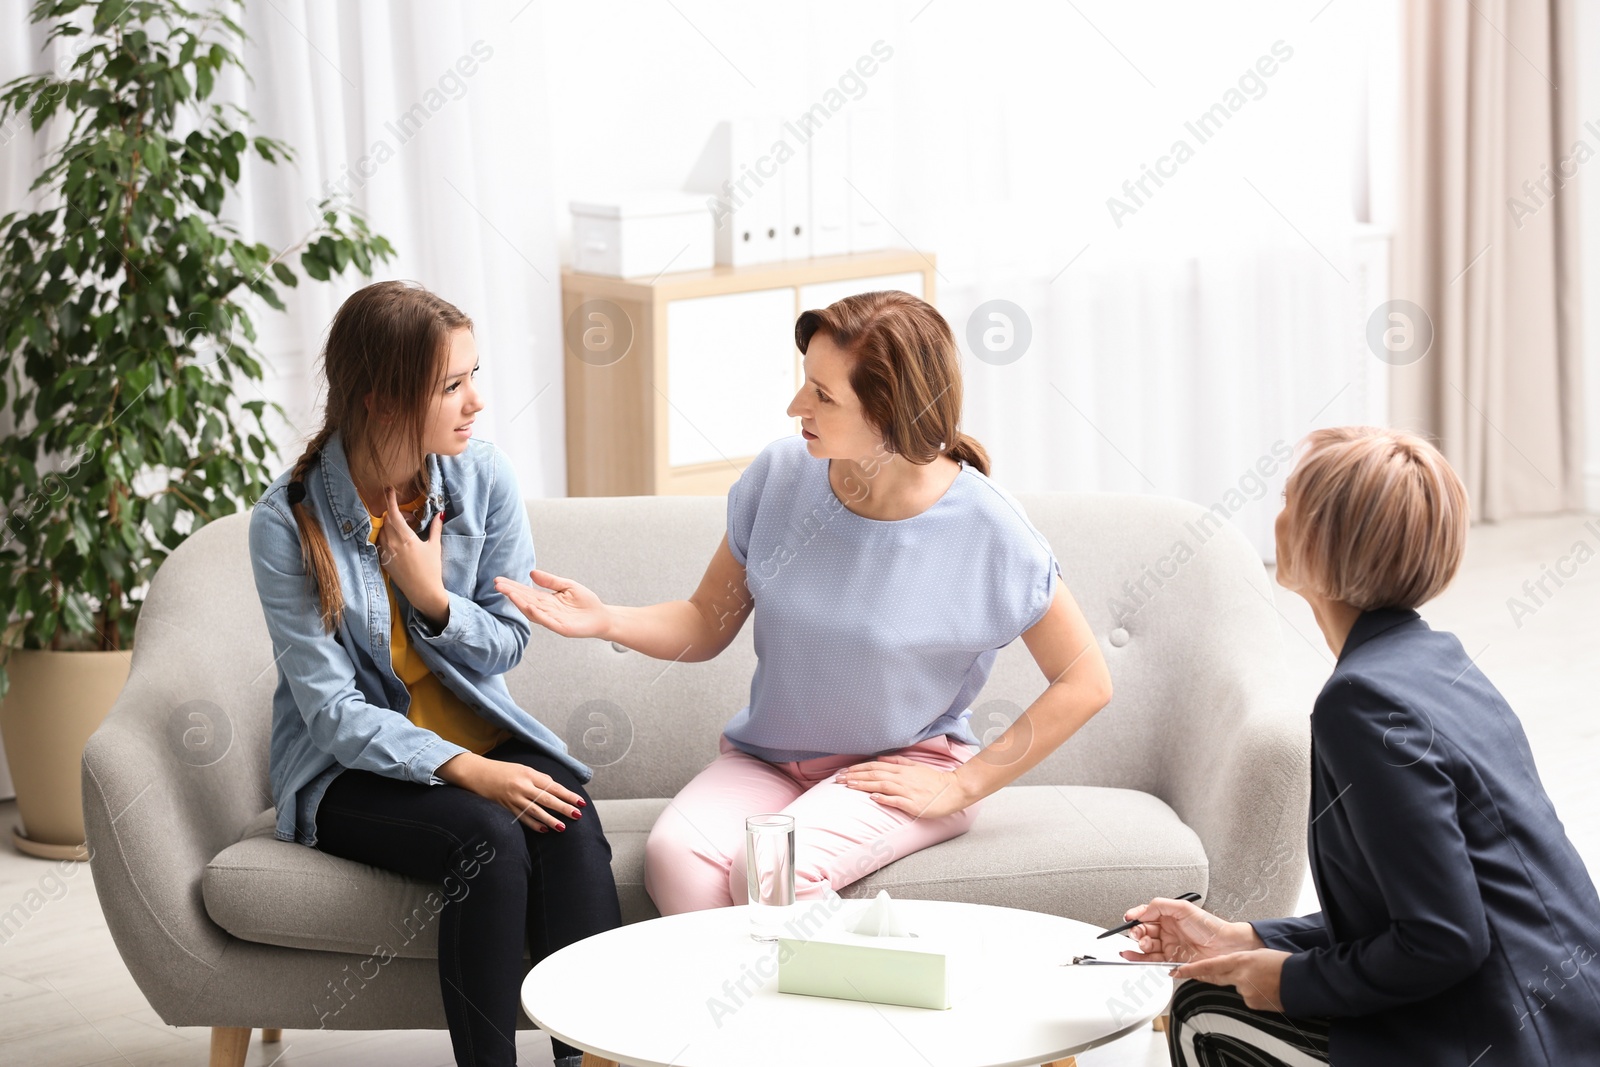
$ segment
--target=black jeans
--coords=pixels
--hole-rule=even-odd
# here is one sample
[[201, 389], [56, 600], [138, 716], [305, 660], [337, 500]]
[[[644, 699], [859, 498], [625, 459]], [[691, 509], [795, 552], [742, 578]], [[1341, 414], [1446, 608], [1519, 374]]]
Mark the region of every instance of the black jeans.
[[[592, 802], [578, 819], [562, 818], [566, 831], [534, 832], [498, 803], [453, 785], [428, 786], [347, 768], [332, 781], [316, 813], [317, 847], [328, 853], [442, 885], [444, 901], [438, 915], [440, 989], [456, 1061], [460, 1067], [514, 1067], [524, 943], [535, 963], [559, 948], [620, 925], [620, 909], [610, 864], [611, 851]], [[485, 753], [488, 758], [523, 764], [547, 774], [583, 798], [589, 798], [570, 770], [517, 737]], [[552, 1038], [556, 1057], [580, 1051]]]

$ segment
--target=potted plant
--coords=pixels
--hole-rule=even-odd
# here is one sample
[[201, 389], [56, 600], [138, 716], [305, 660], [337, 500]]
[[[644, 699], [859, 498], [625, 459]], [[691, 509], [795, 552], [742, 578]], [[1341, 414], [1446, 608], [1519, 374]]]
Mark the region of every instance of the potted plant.
[[250, 151], [272, 165], [292, 159], [291, 148], [276, 139], [249, 135], [246, 111], [210, 100], [219, 74], [236, 66], [245, 32], [222, 8], [195, 13], [174, 0], [37, 0], [29, 15], [70, 53], [54, 72], [17, 78], [0, 88], [0, 133], [41, 127], [58, 113], [69, 129], [32, 186], [44, 206], [0, 217], [0, 410], [9, 405], [15, 428], [0, 437], [0, 726], [23, 821], [13, 838], [24, 851], [47, 856], [83, 856], [80, 752], [127, 679], [132, 638], [145, 586], [166, 556], [199, 525], [246, 508], [272, 480], [265, 409], [285, 413], [250, 383], [263, 378], [249, 306], [284, 309], [277, 287], [297, 285], [293, 254], [304, 273], [321, 282], [353, 265], [363, 276], [394, 250], [358, 216], [324, 201], [306, 237], [285, 251], [244, 240], [220, 213]]

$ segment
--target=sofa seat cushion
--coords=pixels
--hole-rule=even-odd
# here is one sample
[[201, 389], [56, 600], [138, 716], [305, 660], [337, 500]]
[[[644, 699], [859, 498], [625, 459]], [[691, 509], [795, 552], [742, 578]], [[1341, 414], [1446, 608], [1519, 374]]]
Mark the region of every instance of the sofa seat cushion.
[[[369, 955], [384, 950], [398, 957], [437, 958], [437, 914], [445, 899], [442, 887], [274, 837], [275, 809], [266, 809], [250, 821], [237, 842], [218, 853], [205, 868], [201, 883], [208, 917], [234, 936], [250, 941], [287, 947]], [[594, 800], [613, 852], [613, 865], [625, 923], [658, 915], [643, 887], [644, 842], [666, 800]]]
[[869, 897], [884, 889], [894, 896], [988, 904], [1052, 914], [1104, 926], [1119, 924], [1126, 909], [1155, 897], [1207, 891], [1209, 863], [1199, 838], [1166, 803], [1151, 794], [1129, 789], [1080, 786], [1009, 786], [986, 798], [971, 829], [963, 835], [898, 860], [840, 891], [844, 897]]
[[[1208, 862], [1197, 836], [1159, 799], [1139, 791], [1098, 787], [1011, 786], [985, 800], [973, 828], [965, 835], [905, 857], [841, 891], [847, 897], [873, 896], [882, 888], [897, 896], [982, 903], [1039, 911], [1106, 925], [1118, 922], [1124, 909], [1153, 897], [1207, 889]], [[397, 956], [431, 959], [437, 956], [437, 913], [444, 900], [442, 888], [273, 837], [274, 813], [270, 808], [251, 820], [238, 840], [209, 862], [203, 876], [203, 899], [212, 921], [244, 940], [288, 947], [365, 954], [384, 950]], [[658, 915], [643, 886], [644, 844], [650, 828], [667, 803], [665, 799], [596, 800], [595, 804], [613, 851], [613, 867], [625, 923]]]

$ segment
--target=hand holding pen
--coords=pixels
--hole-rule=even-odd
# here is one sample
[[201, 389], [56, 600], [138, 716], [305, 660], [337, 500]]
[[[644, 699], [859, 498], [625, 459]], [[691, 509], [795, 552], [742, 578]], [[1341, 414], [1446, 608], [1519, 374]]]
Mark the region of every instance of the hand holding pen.
[[[1069, 965], [1080, 966], [1117, 966], [1140, 965], [1178, 967], [1183, 961], [1171, 961], [1163, 957], [1134, 959], [1129, 953], [1123, 953], [1125, 959], [1103, 959], [1090, 955], [1079, 955], [1072, 958]], [[1122, 933], [1141, 925], [1143, 919], [1136, 917], [1121, 924], [1105, 930], [1095, 939], [1101, 939]], [[1200, 893], [1190, 892], [1173, 899], [1185, 902], [1197, 903], [1202, 899]], [[1141, 907], [1125, 912], [1125, 917], [1146, 910]]]
[[[1127, 931], [1141, 924], [1142, 918], [1135, 917], [1120, 925], [1107, 929], [1098, 935], [1096, 939], [1100, 939]], [[1179, 901], [1185, 901], [1197, 904], [1202, 900], [1201, 894], [1194, 892], [1189, 892], [1172, 899]], [[1143, 907], [1132, 909], [1124, 914], [1126, 918], [1144, 910]]]
[[[1226, 921], [1201, 909], [1192, 899], [1156, 898], [1148, 904], [1130, 909], [1124, 917], [1131, 921], [1120, 929], [1128, 929], [1139, 947], [1137, 951], [1126, 950], [1119, 953], [1123, 959], [1136, 962], [1169, 961], [1175, 965], [1266, 947], [1249, 923]], [[1184, 897], [1195, 898], [1195, 893]]]

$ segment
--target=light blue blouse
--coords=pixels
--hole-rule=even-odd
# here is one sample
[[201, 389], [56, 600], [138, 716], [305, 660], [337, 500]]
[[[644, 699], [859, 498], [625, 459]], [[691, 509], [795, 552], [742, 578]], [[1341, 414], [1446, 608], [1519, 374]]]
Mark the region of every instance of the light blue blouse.
[[751, 619], [758, 662], [748, 705], [732, 718], [723, 732], [739, 750], [774, 763], [836, 755], [878, 755], [945, 734], [968, 744], [980, 744], [969, 727], [970, 703], [984, 687], [997, 653], [1045, 616], [1061, 575], [1053, 551], [1010, 495], [966, 463], [944, 495], [923, 513], [894, 522], [866, 518], [845, 507], [828, 480], [828, 461], [810, 456], [803, 438], [795, 436], [768, 445], [745, 470], [728, 494], [727, 531], [731, 553], [744, 567], [754, 607]]

